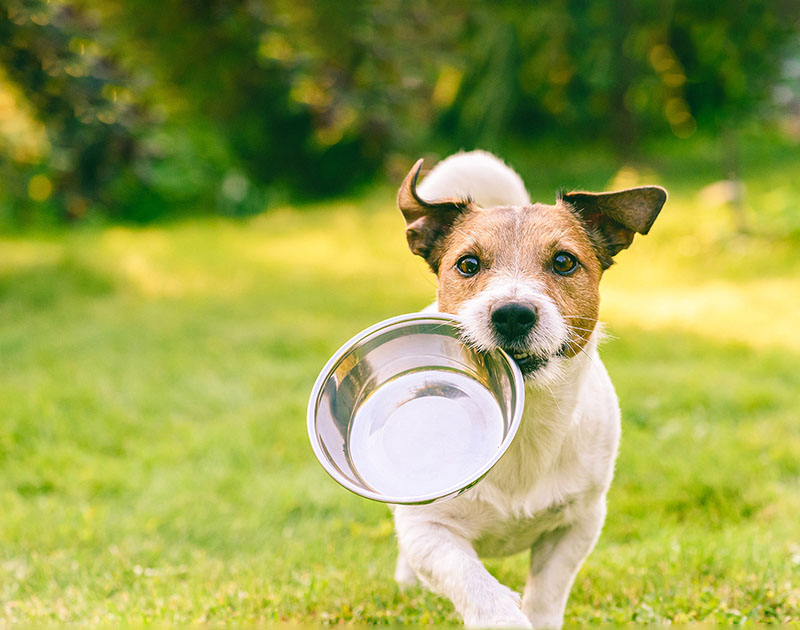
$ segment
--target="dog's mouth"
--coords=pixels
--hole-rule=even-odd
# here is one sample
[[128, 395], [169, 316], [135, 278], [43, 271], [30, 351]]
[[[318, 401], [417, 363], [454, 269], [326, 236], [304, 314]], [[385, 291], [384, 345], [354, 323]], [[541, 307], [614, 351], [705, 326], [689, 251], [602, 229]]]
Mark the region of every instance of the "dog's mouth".
[[568, 348], [565, 342], [554, 354], [545, 356], [532, 352], [528, 352], [510, 348], [502, 348], [509, 355], [510, 355], [519, 368], [525, 378], [531, 376], [546, 366], [553, 357], [564, 356]]
[[532, 375], [547, 364], [550, 358], [541, 356], [534, 353], [527, 353], [509, 349], [504, 349], [512, 358], [519, 368], [522, 373], [525, 377]]

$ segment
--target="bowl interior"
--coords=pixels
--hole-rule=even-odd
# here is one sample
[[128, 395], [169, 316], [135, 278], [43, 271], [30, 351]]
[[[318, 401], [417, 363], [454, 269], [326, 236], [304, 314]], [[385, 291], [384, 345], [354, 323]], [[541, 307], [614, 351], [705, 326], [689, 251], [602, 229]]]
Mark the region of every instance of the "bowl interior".
[[522, 378], [512, 360], [502, 351], [486, 354], [476, 352], [459, 341], [457, 327], [451, 315], [417, 314], [393, 318], [366, 330], [343, 346], [331, 359], [318, 378], [309, 405], [309, 433], [314, 450], [323, 466], [340, 484], [365, 497], [392, 503], [425, 503], [454, 496], [477, 482], [501, 456], [516, 432], [522, 407]]

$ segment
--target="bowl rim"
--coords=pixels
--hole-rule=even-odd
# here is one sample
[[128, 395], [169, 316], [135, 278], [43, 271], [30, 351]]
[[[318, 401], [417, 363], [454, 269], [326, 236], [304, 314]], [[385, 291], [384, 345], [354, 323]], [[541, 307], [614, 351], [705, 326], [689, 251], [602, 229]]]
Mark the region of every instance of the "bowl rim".
[[500, 347], [495, 350], [505, 361], [512, 375], [515, 397], [513, 411], [508, 431], [494, 455], [479, 469], [459, 483], [442, 490], [414, 496], [392, 496], [375, 492], [352, 483], [339, 472], [328, 459], [316, 431], [316, 412], [322, 389], [335, 367], [353, 347], [384, 329], [403, 324], [408, 324], [430, 320], [451, 324], [457, 328], [460, 323], [459, 318], [452, 314], [439, 312], [417, 312], [391, 317], [366, 328], [341, 345], [326, 363], [317, 377], [311, 392], [307, 409], [307, 427], [308, 435], [314, 455], [325, 470], [337, 483], [359, 496], [384, 503], [400, 505], [426, 504], [451, 498], [459, 495], [476, 484], [494, 467], [510, 446], [520, 427], [525, 401], [525, 383], [520, 369], [511, 357]]

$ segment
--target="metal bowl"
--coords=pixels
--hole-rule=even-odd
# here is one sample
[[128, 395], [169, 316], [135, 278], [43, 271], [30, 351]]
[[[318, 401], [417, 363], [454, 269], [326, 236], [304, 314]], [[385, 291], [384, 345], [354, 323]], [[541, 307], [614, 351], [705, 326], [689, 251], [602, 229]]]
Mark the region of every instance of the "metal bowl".
[[524, 401], [523, 377], [513, 360], [500, 349], [484, 355], [460, 342], [457, 321], [451, 314], [419, 313], [392, 318], [368, 328], [343, 345], [326, 364], [314, 384], [308, 407], [308, 431], [313, 451], [326, 471], [344, 487], [363, 497], [392, 504], [421, 504], [453, 498], [478, 482], [504, 454], [519, 428]]

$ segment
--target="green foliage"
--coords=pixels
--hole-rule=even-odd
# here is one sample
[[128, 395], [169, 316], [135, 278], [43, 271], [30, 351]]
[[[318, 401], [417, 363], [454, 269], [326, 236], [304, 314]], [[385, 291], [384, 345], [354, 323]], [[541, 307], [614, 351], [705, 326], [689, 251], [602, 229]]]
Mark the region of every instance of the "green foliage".
[[413, 133], [404, 124], [414, 113], [427, 77], [417, 76], [419, 61], [437, 48], [424, 51], [413, 40], [426, 29], [407, 17], [408, 7], [393, 3], [274, 2], [269, 5], [227, 3], [79, 2], [54, 3], [13, 1], [0, 14], [0, 40], [11, 43], [0, 62], [14, 82], [22, 86], [36, 116], [44, 122], [51, 145], [28, 166], [17, 165], [19, 184], [6, 201], [22, 219], [30, 203], [24, 184], [36, 170], [43, 171], [56, 194], [32, 195], [35, 202], [49, 202], [59, 216], [79, 217], [90, 211], [143, 221], [168, 211], [175, 214], [186, 200], [234, 214], [248, 214], [263, 208], [265, 189], [279, 195], [287, 189], [307, 196], [340, 192], [375, 175], [391, 150]]
[[[117, 103], [122, 77], [112, 61], [85, 36], [91, 29], [80, 20], [73, 18], [65, 7], [49, 7], [43, 3], [9, 2], [0, 11], [0, 64], [9, 80], [24, 87], [25, 95], [37, 118], [45, 122], [48, 141], [38, 148], [42, 154], [9, 155], [4, 152], [0, 166], [15, 198], [46, 202], [50, 197], [50, 188], [55, 187], [61, 193], [56, 201], [58, 214], [79, 216], [85, 213], [90, 199], [109, 205], [112, 200], [106, 195], [109, 182], [123, 174], [136, 150], [135, 134], [142, 124], [134, 107]], [[24, 184], [33, 174], [45, 170], [40, 189], [25, 190]], [[9, 169], [8, 157], [23, 162], [20, 169]]]
[[757, 113], [768, 114], [771, 90], [781, 76], [781, 62], [798, 30], [797, 18], [787, 7], [751, 0], [727, 4], [722, 11], [694, 1], [663, 3], [646, 0], [617, 0], [608, 3], [558, 2], [521, 7], [509, 3], [502, 9], [473, 7], [471, 18], [478, 20], [474, 35], [466, 39], [469, 52], [460, 59], [466, 74], [458, 95], [444, 120], [443, 130], [471, 146], [493, 144], [512, 134], [533, 137], [549, 133], [611, 141], [625, 153], [636, 149], [639, 138], [672, 132], [679, 137], [690, 137], [699, 126], [714, 131], [719, 124], [737, 125]]
[[777, 113], [772, 91], [781, 86], [783, 111], [797, 98], [780, 68], [796, 57], [798, 19], [787, 4], [737, 0], [721, 9], [690, 1], [619, 0], [609, 3], [449, 3], [380, 1], [278, 0], [271, 2], [154, 2], [150, 0], [7, 0], [0, 10], [0, 171], [5, 185], [0, 195], [0, 222], [7, 224], [54, 222], [100, 216], [145, 222], [160, 216], [202, 212], [245, 216], [289, 197], [297, 199], [344, 192], [375, 178], [385, 168], [394, 173], [410, 154], [478, 147], [494, 149], [553, 136], [568, 144], [601, 143], [626, 156], [642, 153], [642, 141], [669, 133], [685, 139], [698, 131], [724, 133], [732, 150], [724, 171], [738, 171], [735, 134], [743, 124]]

